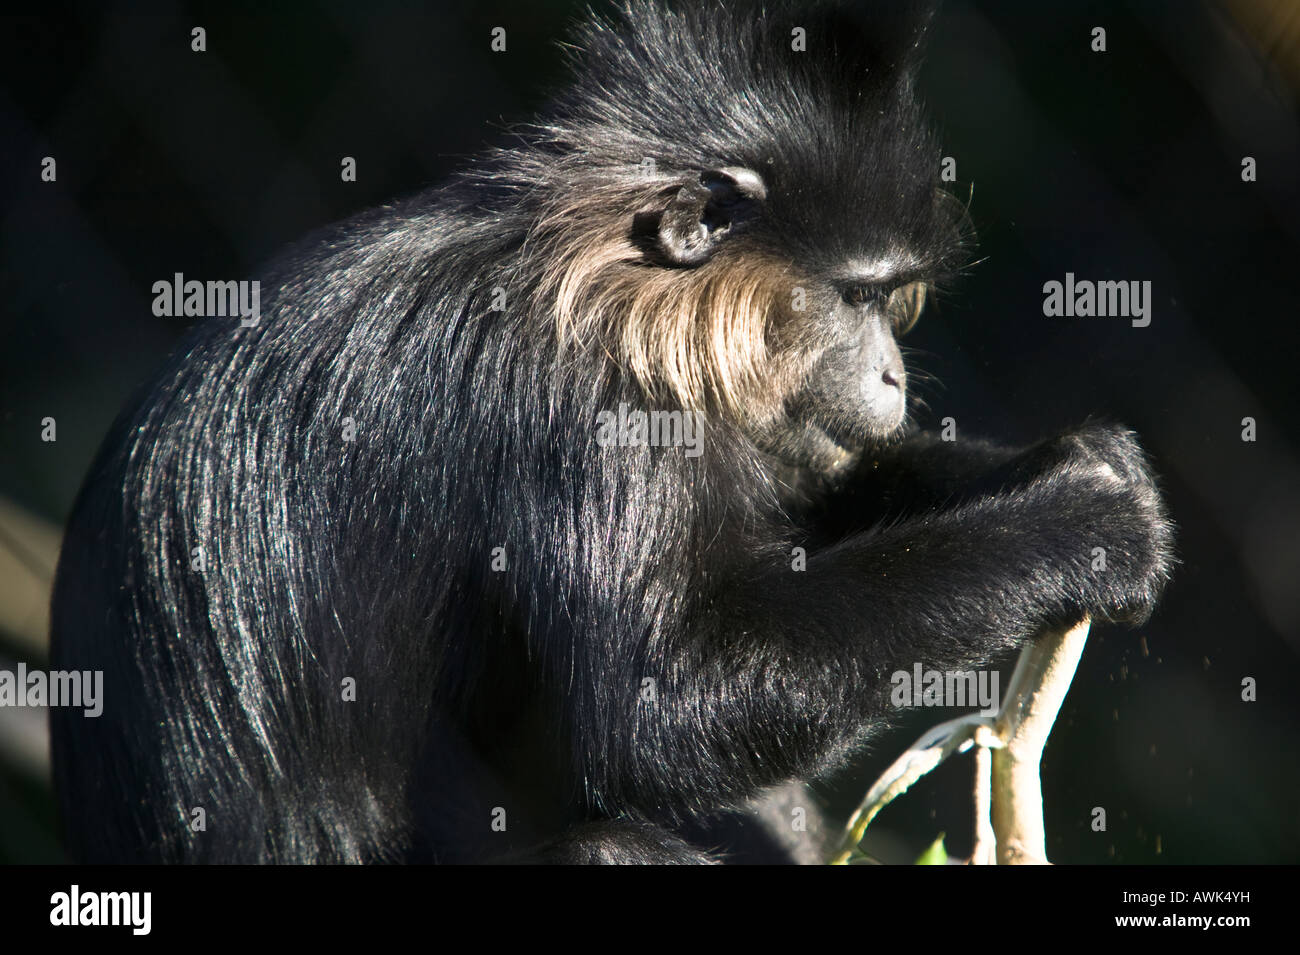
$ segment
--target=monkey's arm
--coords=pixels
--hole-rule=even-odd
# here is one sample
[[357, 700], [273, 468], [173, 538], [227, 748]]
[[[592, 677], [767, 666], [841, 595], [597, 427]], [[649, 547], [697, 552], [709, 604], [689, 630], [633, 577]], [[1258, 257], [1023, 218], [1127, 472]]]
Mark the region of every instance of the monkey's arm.
[[967, 497], [996, 492], [1012, 477], [1024, 448], [1001, 445], [980, 439], [944, 442], [936, 432], [920, 432], [895, 445], [875, 451], [867, 451], [845, 485], [844, 495], [849, 498], [861, 498], [912, 511], [932, 508], [949, 503], [954, 496]]
[[1027, 447], [1002, 445], [977, 438], [944, 442], [936, 432], [919, 432], [892, 446], [865, 452], [859, 464], [833, 490], [810, 509], [810, 531], [823, 538], [837, 528], [864, 529], [886, 519], [916, 515], [1021, 487], [1076, 457], [1089, 457], [1122, 467], [1125, 473], [1136, 473], [1145, 467], [1142, 452], [1128, 432], [1107, 425], [1090, 424]]
[[[1131, 474], [1118, 468], [1131, 449], [1128, 439], [1113, 432], [1105, 448], [1081, 447], [1037, 480], [975, 500], [850, 535], [832, 546], [808, 552], [805, 569], [795, 569], [788, 548], [733, 568], [686, 632], [665, 643], [663, 659], [640, 662], [660, 687], [655, 705], [638, 707], [633, 724], [605, 737], [604, 744], [630, 751], [611, 753], [600, 764], [611, 768], [627, 762], [668, 767], [671, 780], [652, 794], [653, 801], [670, 802], [685, 788], [708, 785], [710, 800], [740, 797], [786, 778], [811, 776], [836, 764], [869, 732], [892, 714], [890, 674], [914, 669], [966, 670], [983, 665], [999, 649], [1014, 647], [1047, 626], [1068, 624], [1087, 614], [1103, 619], [1141, 619], [1151, 610], [1165, 580], [1170, 562], [1170, 531], [1157, 493], [1139, 462]], [[1094, 570], [1095, 547], [1106, 549], [1106, 570]]]

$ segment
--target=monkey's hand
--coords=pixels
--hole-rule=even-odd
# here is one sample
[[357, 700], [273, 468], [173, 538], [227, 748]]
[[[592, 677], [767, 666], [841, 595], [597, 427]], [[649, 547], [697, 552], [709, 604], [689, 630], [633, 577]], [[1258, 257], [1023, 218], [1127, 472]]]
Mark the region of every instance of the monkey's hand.
[[1030, 447], [1012, 462], [1013, 471], [1023, 480], [1032, 480], [1062, 470], [1072, 470], [1082, 475], [1090, 473], [1099, 478], [1108, 478], [1136, 488], [1147, 488], [1158, 495], [1147, 456], [1138, 443], [1136, 434], [1122, 426], [1097, 423], [1090, 423]]
[[1109, 620], [1139, 623], [1146, 621], [1168, 580], [1173, 564], [1173, 527], [1147, 458], [1132, 432], [1119, 426], [1090, 424], [1029, 448], [1012, 465], [1024, 494], [1050, 496], [1062, 530], [1071, 532], [1086, 553], [1090, 574], [1078, 579], [1085, 585], [1077, 598], [1079, 611]]

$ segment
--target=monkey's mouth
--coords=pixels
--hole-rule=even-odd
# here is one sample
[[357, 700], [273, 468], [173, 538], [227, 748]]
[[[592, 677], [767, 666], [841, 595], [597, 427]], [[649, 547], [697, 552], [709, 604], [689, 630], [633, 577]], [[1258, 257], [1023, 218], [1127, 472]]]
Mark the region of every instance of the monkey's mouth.
[[821, 465], [821, 471], [834, 472], [853, 463], [862, 452], [864, 444], [834, 436], [822, 426], [808, 421], [805, 425], [807, 442], [815, 458]]
[[790, 420], [759, 440], [758, 445], [788, 467], [811, 470], [825, 476], [831, 476], [848, 468], [858, 459], [865, 445], [834, 436], [819, 424], [808, 419]]

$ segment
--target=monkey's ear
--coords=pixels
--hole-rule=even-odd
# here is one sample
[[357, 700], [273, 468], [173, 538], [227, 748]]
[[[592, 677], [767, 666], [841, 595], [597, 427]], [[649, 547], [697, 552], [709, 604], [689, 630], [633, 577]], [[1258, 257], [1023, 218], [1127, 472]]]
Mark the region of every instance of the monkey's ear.
[[766, 187], [757, 173], [742, 167], [726, 167], [702, 172], [698, 180], [683, 186], [659, 218], [657, 229], [658, 248], [674, 265], [695, 266], [707, 260], [727, 234], [735, 227], [756, 214], [761, 203], [766, 197]]

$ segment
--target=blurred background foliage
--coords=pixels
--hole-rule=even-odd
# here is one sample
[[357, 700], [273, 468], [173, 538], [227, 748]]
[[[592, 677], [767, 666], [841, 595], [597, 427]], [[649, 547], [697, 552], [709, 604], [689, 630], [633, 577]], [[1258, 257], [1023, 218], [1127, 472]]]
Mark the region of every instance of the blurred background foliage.
[[[1047, 753], [1044, 771], [1049, 853], [1058, 862], [1300, 862], [1300, 759], [1300, 431], [1296, 396], [1300, 50], [1300, 5], [1284, 0], [1053, 3], [949, 0], [934, 26], [923, 84], [980, 234], [980, 261], [954, 295], [930, 310], [908, 340], [911, 364], [937, 379], [921, 386], [926, 426], [952, 415], [962, 432], [1026, 442], [1096, 414], [1138, 429], [1162, 473], [1180, 533], [1181, 566], [1163, 607], [1140, 633], [1097, 627]], [[280, 247], [318, 226], [437, 181], [514, 119], [526, 117], [561, 79], [556, 43], [580, 7], [557, 0], [419, 4], [380, 1], [313, 7], [178, 3], [142, 16], [125, 3], [103, 3], [75, 19], [6, 17], [0, 23], [0, 446], [0, 669], [44, 665], [46, 602], [62, 525], [93, 452], [118, 410], [178, 339], [184, 322], [152, 316], [150, 284], [179, 272], [196, 277], [245, 278]], [[0, 709], [0, 861], [56, 861], [60, 858], [41, 711]], [[943, 830], [954, 857], [970, 852], [970, 763], [957, 759], [884, 811], [867, 842], [881, 860], [911, 862]], [[1116, 319], [1045, 319], [1041, 285], [1070, 271], [1082, 278], [1152, 281], [1154, 320], [1143, 330]], [[936, 715], [920, 711], [880, 738], [857, 767], [820, 787], [831, 807], [845, 815], [875, 777]], [[358, 182], [340, 182], [340, 157], [357, 157]], [[58, 159], [58, 183], [39, 181], [45, 155]], [[206, 28], [208, 52], [190, 52], [191, 27]], [[507, 52], [488, 50], [492, 27], [507, 28]], [[1258, 680], [1258, 702], [1241, 701], [1242, 678]], [[1242, 157], [1256, 158], [1258, 182], [1241, 181]], [[1258, 420], [1258, 442], [1240, 440], [1245, 416]], [[56, 418], [58, 441], [40, 441], [41, 420]], [[1091, 810], [1107, 809], [1108, 831], [1091, 831]], [[1106, 53], [1089, 49], [1095, 26], [1107, 30]]]

